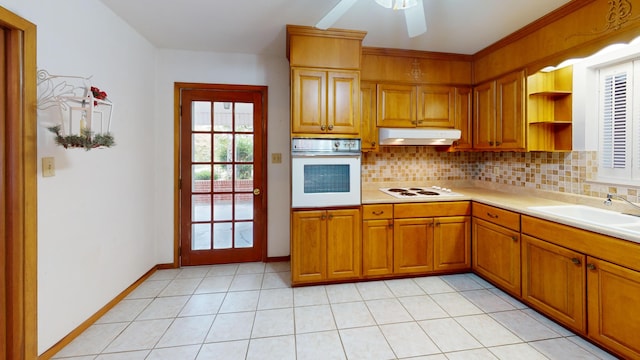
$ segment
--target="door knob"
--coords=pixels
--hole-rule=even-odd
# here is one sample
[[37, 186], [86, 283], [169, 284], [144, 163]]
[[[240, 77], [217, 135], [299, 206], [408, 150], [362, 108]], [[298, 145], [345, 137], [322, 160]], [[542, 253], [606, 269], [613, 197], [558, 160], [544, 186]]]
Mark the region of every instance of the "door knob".
[[253, 193], [256, 197], [257, 196], [261, 194], [261, 190], [259, 188], [255, 188], [253, 191]]

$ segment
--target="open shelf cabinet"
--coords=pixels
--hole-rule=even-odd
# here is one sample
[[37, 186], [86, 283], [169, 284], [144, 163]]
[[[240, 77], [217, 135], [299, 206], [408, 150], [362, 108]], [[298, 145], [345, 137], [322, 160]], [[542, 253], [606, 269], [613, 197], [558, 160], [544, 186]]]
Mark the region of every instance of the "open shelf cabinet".
[[528, 146], [529, 151], [572, 151], [572, 86], [573, 68], [569, 66], [549, 72], [538, 72], [527, 77], [527, 104]]

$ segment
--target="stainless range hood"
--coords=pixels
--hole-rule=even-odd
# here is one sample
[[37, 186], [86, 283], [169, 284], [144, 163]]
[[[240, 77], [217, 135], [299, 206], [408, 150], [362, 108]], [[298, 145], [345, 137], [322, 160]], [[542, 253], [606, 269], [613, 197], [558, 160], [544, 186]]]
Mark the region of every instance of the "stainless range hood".
[[388, 146], [393, 145], [430, 145], [434, 146], [439, 145], [450, 145], [456, 140], [460, 139], [461, 131], [456, 129], [444, 128], [379, 128], [379, 144]]

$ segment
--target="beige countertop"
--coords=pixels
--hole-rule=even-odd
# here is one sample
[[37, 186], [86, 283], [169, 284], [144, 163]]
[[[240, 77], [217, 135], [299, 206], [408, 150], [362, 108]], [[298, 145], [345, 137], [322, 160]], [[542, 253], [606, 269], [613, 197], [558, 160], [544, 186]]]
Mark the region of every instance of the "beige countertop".
[[[564, 205], [571, 204], [581, 204], [609, 210], [626, 212], [622, 203], [608, 209], [602, 205], [604, 199], [566, 194], [544, 192], [522, 189], [518, 192], [508, 192], [472, 186], [451, 187], [454, 192], [462, 194], [462, 196], [453, 196], [426, 198], [396, 198], [377, 189], [381, 187], [390, 187], [384, 184], [366, 185], [362, 187], [362, 205], [371, 204], [391, 203], [396, 204], [403, 203], [457, 201], [470, 200], [532, 216], [582, 229], [634, 242], [640, 243], [640, 236], [635, 233], [600, 226], [585, 222], [562, 218], [528, 208], [534, 206]], [[398, 184], [399, 187], [413, 186], [411, 184]]]

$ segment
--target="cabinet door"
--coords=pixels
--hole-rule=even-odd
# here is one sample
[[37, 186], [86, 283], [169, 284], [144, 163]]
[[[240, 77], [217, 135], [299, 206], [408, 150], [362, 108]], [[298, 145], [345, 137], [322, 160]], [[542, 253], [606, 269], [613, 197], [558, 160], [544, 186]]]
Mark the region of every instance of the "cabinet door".
[[377, 125], [380, 127], [416, 127], [416, 87], [411, 85], [378, 84], [377, 89]]
[[434, 270], [456, 270], [469, 269], [471, 265], [470, 254], [470, 246], [471, 222], [469, 216], [457, 216], [455, 217], [440, 217], [434, 219]]
[[414, 219], [396, 219], [394, 222], [394, 272], [398, 274], [415, 273], [421, 273], [433, 270], [433, 238], [434, 234], [433, 230], [434, 218], [418, 218]]
[[362, 251], [361, 236], [361, 218], [359, 209], [346, 209], [342, 210], [333, 210], [327, 211], [327, 279], [337, 279], [356, 278], [360, 276], [362, 263], [361, 256]]
[[360, 94], [359, 85], [360, 83], [358, 71], [329, 71], [327, 78], [328, 83], [327, 104], [327, 132], [338, 134], [360, 134], [360, 103], [359, 98]]
[[453, 128], [455, 125], [455, 88], [448, 86], [425, 85], [417, 87], [417, 126], [422, 127], [430, 127]]
[[292, 133], [325, 133], [327, 124], [326, 90], [327, 78], [327, 72], [310, 69], [298, 68], [292, 68], [291, 103], [291, 107]]
[[520, 233], [516, 231], [510, 230], [483, 220], [474, 217], [472, 221], [472, 250], [473, 262], [472, 266], [475, 271], [500, 286], [504, 290], [514, 295], [521, 296], [520, 239]]
[[363, 276], [379, 276], [388, 275], [393, 273], [393, 219], [385, 219], [383, 220], [367, 220], [363, 222]]
[[524, 105], [525, 92], [524, 89], [524, 72], [515, 72], [501, 78], [496, 81], [496, 108], [497, 112], [496, 117], [496, 146], [501, 149], [521, 150], [525, 148]]
[[587, 288], [588, 310], [588, 337], [628, 359], [640, 359], [640, 307], [638, 303], [640, 296], [640, 272], [635, 271], [604, 261], [589, 257], [587, 261]]
[[376, 84], [369, 82], [361, 82], [360, 87], [361, 134], [361, 149], [363, 152], [372, 151], [376, 151], [379, 149], [378, 138], [378, 131], [376, 121]]
[[474, 100], [473, 104], [474, 108], [473, 131], [473, 149], [488, 149], [493, 148], [495, 139], [495, 119], [496, 115], [495, 108], [495, 82], [488, 82], [474, 87]]
[[327, 236], [326, 211], [293, 211], [292, 216], [291, 259], [292, 283], [299, 283], [321, 281], [326, 279], [327, 246], [326, 241]]
[[455, 128], [461, 130], [461, 135], [460, 139], [455, 141], [453, 146], [455, 150], [472, 149], [472, 119], [473, 121], [472, 111], [473, 107], [472, 102], [472, 92], [470, 87], [459, 87], [455, 89]]
[[586, 334], [586, 323], [585, 319], [586, 313], [585, 264], [586, 256], [582, 254], [526, 235], [522, 235], [522, 297], [534, 307], [575, 331]]

